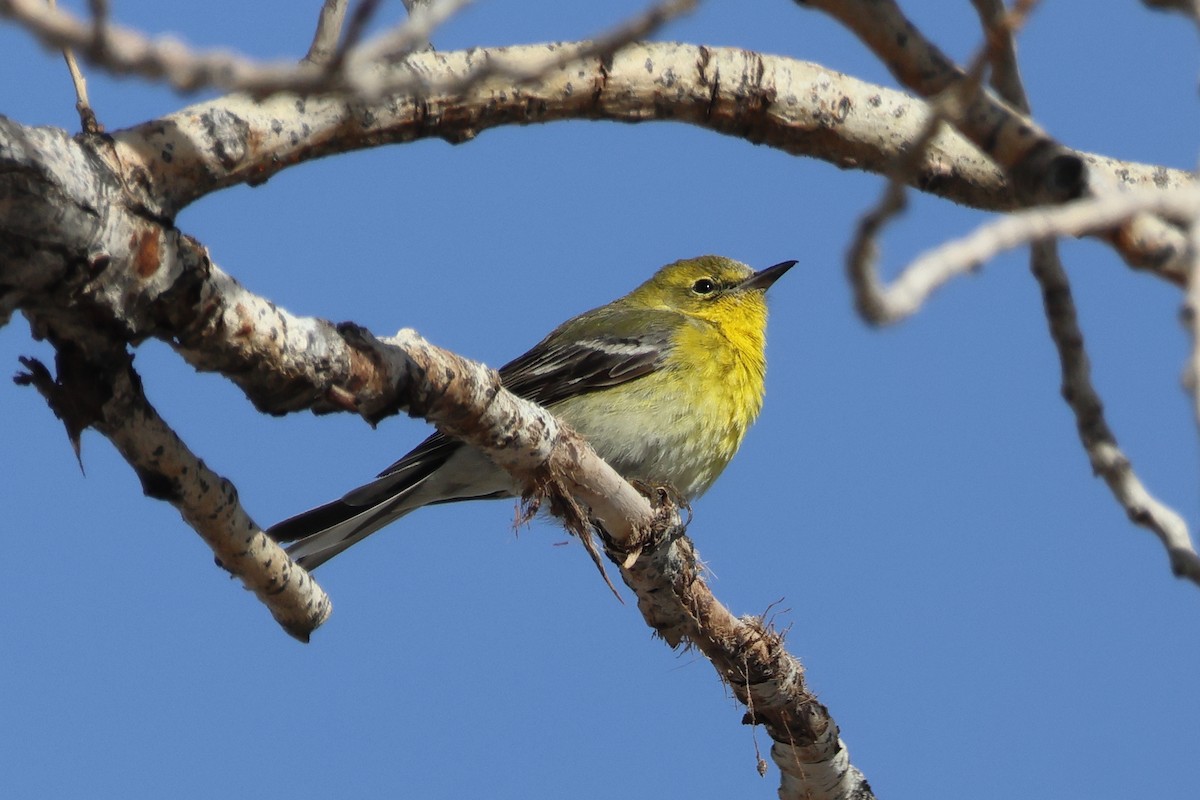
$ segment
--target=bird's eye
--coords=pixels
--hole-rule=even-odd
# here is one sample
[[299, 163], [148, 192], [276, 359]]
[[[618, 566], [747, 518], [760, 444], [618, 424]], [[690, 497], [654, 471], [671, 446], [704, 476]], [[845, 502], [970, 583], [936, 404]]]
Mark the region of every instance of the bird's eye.
[[692, 289], [697, 295], [705, 295], [710, 294], [716, 290], [717, 286], [713, 280], [706, 278], [701, 278], [694, 283]]

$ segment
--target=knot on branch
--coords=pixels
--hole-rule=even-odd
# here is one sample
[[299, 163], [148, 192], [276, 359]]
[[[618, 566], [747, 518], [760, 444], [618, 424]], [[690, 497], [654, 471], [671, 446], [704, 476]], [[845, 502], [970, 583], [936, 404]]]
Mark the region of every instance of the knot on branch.
[[[665, 485], [652, 485], [635, 480], [630, 483], [641, 494], [650, 501], [653, 515], [647, 527], [637, 529], [626, 541], [619, 541], [609, 536], [600, 526], [595, 527], [604, 545], [605, 552], [609, 559], [624, 569], [631, 567], [636, 560], [644, 554], [649, 555], [660, 550], [686, 534], [686, 529], [692, 518], [691, 506], [673, 487]], [[687, 511], [687, 520], [683, 521], [680, 514], [681, 509]]]
[[55, 416], [63, 422], [71, 445], [82, 470], [80, 437], [84, 429], [94, 426], [103, 419], [104, 407], [113, 396], [116, 370], [131, 363], [132, 357], [122, 349], [116, 351], [119, 355], [109, 356], [106, 364], [91, 358], [69, 342], [57, 342], [55, 362], [57, 379], [44, 364], [35, 358], [22, 356], [18, 359], [26, 371], [17, 373], [13, 379], [17, 385], [34, 387], [42, 396]]
[[1008, 171], [1019, 196], [1028, 202], [1040, 204], [1059, 204], [1078, 199], [1084, 195], [1089, 181], [1087, 166], [1079, 155], [1064, 146], [1049, 141], [1038, 144]]
[[722, 667], [721, 674], [736, 696], [748, 708], [742, 719], [743, 724], [764, 726], [773, 739], [797, 745], [804, 745], [816, 741], [832, 723], [825, 709], [807, 689], [802, 664], [786, 651], [783, 634], [761, 616], [742, 616], [725, 647], [731, 657]]
[[[353, 322], [341, 322], [334, 328], [347, 346], [350, 365], [347, 385], [333, 384], [326, 387], [323, 404], [314, 407], [314, 413], [325, 413], [335, 410], [344, 410], [359, 414], [373, 427], [383, 419], [404, 409], [403, 392], [386, 394], [369, 390], [387, 382], [376, 379], [388, 373], [381, 353], [382, 343], [367, 329]], [[409, 359], [405, 364], [408, 369], [404, 383], [396, 382], [401, 389], [413, 385], [414, 381], [418, 384], [423, 375]]]

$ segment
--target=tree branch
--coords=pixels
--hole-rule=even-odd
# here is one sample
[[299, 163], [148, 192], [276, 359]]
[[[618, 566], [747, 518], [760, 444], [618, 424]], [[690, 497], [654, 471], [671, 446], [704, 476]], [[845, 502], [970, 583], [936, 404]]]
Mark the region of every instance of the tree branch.
[[[305, 615], [298, 624], [289, 614], [275, 613], [294, 635], [303, 636], [328, 613], [328, 601], [244, 515], [231, 485], [205, 468], [164, 423], [143, 396], [123, 345], [152, 336], [165, 340], [197, 369], [219, 371], [237, 382], [260, 409], [279, 413], [300, 408], [352, 411], [371, 421], [402, 411], [425, 418], [483, 452], [518, 478], [534, 501], [543, 501], [583, 537], [596, 522], [640, 598], [654, 597], [676, 609], [691, 609], [695, 617], [670, 628], [656, 612], [652, 622], [674, 646], [689, 640], [702, 649], [750, 710], [746, 721], [765, 724], [777, 744], [772, 751], [792, 791], [814, 791], [818, 784], [865, 786], [838, 739], [836, 725], [803, 686], [799, 666], [761, 621], [737, 620], [714, 600], [697, 576], [689, 543], [663, 530], [678, 530], [678, 514], [669, 504], [657, 509], [594, 454], [590, 446], [546, 411], [503, 390], [496, 372], [430, 345], [410, 330], [380, 341], [358, 326], [295, 317], [246, 290], [216, 266], [200, 243], [113, 200], [121, 194], [75, 142], [56, 130], [34, 132], [0, 121], [0, 158], [22, 167], [0, 172], [0, 197], [22, 196], [21, 209], [0, 219], [0, 285], [12, 288], [11, 300], [59, 347], [62, 365], [91, 365], [98, 359], [73, 356], [72, 342], [101, 336], [112, 341], [113, 365], [86, 382], [70, 378], [85, 369], [59, 369], [73, 387], [109, 386], [85, 423], [105, 433], [138, 471], [149, 495], [172, 501], [227, 565], [247, 576], [257, 569], [285, 570], [269, 583], [248, 580], [276, 613], [276, 586], [304, 600], [291, 609]], [[58, 214], [49, 214], [33, 198], [56, 204]], [[89, 393], [72, 388], [64, 393], [74, 398]]]
[[[306, 58], [300, 62], [261, 62], [224, 51], [196, 52], [170, 37], [150, 38], [137, 31], [119, 26], [107, 26], [102, 30], [64, 10], [46, 7], [38, 0], [0, 0], [0, 15], [14, 20], [49, 47], [75, 48], [96, 66], [119, 75], [134, 75], [151, 80], [162, 80], [183, 92], [212, 87], [264, 97], [281, 91], [304, 94], [337, 93], [362, 100], [374, 100], [398, 92], [462, 91], [474, 83], [498, 75], [521, 83], [580, 59], [606, 57], [635, 40], [645, 38], [668, 21], [693, 9], [697, 0], [665, 0], [589, 41], [561, 47], [536, 64], [498, 60], [477, 62], [473, 71], [446, 83], [435, 75], [409, 71], [380, 71], [378, 67], [399, 62], [425, 45], [432, 30], [464, 6], [464, 0], [453, 0], [415, 5], [408, 19], [391, 30], [359, 46], [357, 39], [363, 25], [353, 19], [345, 40], [326, 64]], [[324, 16], [316, 34], [323, 40], [338, 41], [333, 32], [341, 27], [333, 9], [326, 26]], [[358, 8], [368, 17], [376, 4], [362, 3]]]
[[[883, 285], [874, 266], [874, 230], [901, 205], [893, 186], [878, 209], [864, 218], [848, 259], [857, 305], [864, 318], [876, 324], [891, 324], [915, 312], [938, 287], [978, 266], [1000, 250], [1032, 243], [1031, 269], [1041, 288], [1049, 330], [1059, 356], [1062, 372], [1062, 394], [1075, 415], [1080, 439], [1096, 474], [1101, 476], [1133, 522], [1154, 532], [1166, 547], [1174, 574], [1200, 585], [1200, 562], [1183, 517], [1148, 493], [1121, 449], [1104, 416], [1103, 405], [1091, 381], [1090, 366], [1066, 273], [1060, 261], [1054, 236], [1104, 232], [1155, 212], [1191, 223], [1200, 211], [1200, 192], [1194, 187], [1169, 191], [1112, 192], [1109, 196], [1095, 196], [1062, 206], [1013, 213], [963, 239], [947, 243], [909, 264], [890, 286]], [[1012, 54], [1011, 31], [990, 28], [1005, 19], [999, 0], [973, 0], [988, 33], [989, 48]], [[1000, 74], [993, 77], [1015, 108], [1029, 108], [1013, 56], [989, 59]], [[1184, 260], [1185, 250], [1169, 265], [1173, 275], [1190, 275], [1192, 265]], [[1018, 195], [1031, 202], [1037, 192], [1032, 183], [1015, 183]], [[959, 94], [977, 89], [975, 69], [959, 86]]]
[[241, 506], [234, 485], [208, 468], [164, 421], [144, 395], [141, 382], [124, 347], [108, 348], [106, 353], [87, 352], [75, 343], [52, 335], [57, 353], [57, 380], [41, 364], [31, 359], [22, 359], [29, 372], [17, 375], [17, 383], [35, 386], [66, 425], [78, 452], [78, 432], [91, 426], [106, 436], [134, 469], [147, 496], [169, 502], [210, 547], [218, 560], [266, 605], [276, 620], [290, 635], [304, 642], [332, 613], [329, 598], [305, 570], [292, 562], [284, 551], [253, 522]]
[[801, 665], [783, 646], [783, 639], [759, 618], [736, 618], [714, 598], [701, 575], [694, 547], [685, 535], [678, 511], [665, 491], [658, 492], [655, 508], [596, 456], [589, 444], [543, 409], [504, 390], [495, 371], [428, 344], [414, 332], [405, 329], [384, 342], [391, 366], [387, 371], [408, 387], [406, 410], [437, 424], [439, 429], [478, 448], [529, 488], [530, 495], [549, 495], [551, 508], [571, 529], [586, 537], [588, 519], [599, 523], [607, 554], [621, 569], [622, 578], [634, 590], [647, 623], [673, 648], [689, 642], [702, 652], [748, 710], [744, 723], [762, 724], [775, 742], [771, 753], [782, 774], [780, 797], [872, 797], [862, 773], [852, 766], [834, 720], [806, 686]]
[[[976, 270], [1000, 253], [1050, 238], [1093, 236], [1104, 236], [1139, 215], [1153, 214], [1182, 223], [1200, 217], [1200, 186], [1167, 191], [1141, 190], [1089, 197], [1059, 206], [1046, 206], [1010, 213], [962, 237], [944, 242], [905, 265], [898, 276], [886, 286], [879, 281], [875, 269], [862, 275], [856, 297], [865, 319], [873, 324], [888, 325], [905, 319], [921, 308], [931, 295], [951, 280]], [[1183, 252], [1177, 260], [1162, 266], [1173, 275], [1186, 276], [1192, 272]]]
[[337, 50], [347, 7], [349, 0], [324, 0], [313, 39], [304, 60], [311, 63], [321, 65], [328, 64]]
[[[799, 155], [813, 156], [841, 166], [883, 172], [917, 139], [928, 118], [927, 106], [911, 97], [826, 70], [818, 65], [733, 49], [670, 44], [640, 44], [622, 51], [608, 61], [589, 61], [552, 72], [517, 87], [500, 79], [479, 83], [460, 96], [439, 94], [396, 98], [385, 104], [360, 105], [332, 97], [302, 99], [282, 94], [260, 102], [237, 96], [219, 98], [114, 134], [113, 168], [146, 180], [139, 202], [167, 218], [205, 194], [238, 183], [259, 184], [289, 166], [323, 156], [389, 143], [436, 137], [452, 142], [465, 142], [490, 127], [583, 118], [635, 122], [661, 118], [685, 122]], [[911, 178], [910, 185], [977, 208], [1003, 210], [1016, 207], [1003, 174], [959, 135], [945, 131], [934, 138]], [[508, 63], [540, 63], [549, 45], [465, 52], [413, 54], [405, 66], [423, 74], [466, 75], [477, 61], [501, 57]], [[1115, 186], [1181, 186], [1192, 181], [1186, 172], [1083, 155], [1093, 175], [1103, 176]], [[1176, 252], [1168, 248], [1152, 258], [1156, 275], [1180, 283], [1183, 277], [1166, 270]]]
[[[951, 121], [961, 132], [1005, 171], [1023, 205], [1064, 202], [1088, 194], [1100, 193], [1119, 182], [1105, 172], [1094, 175], [1091, 168], [1104, 166], [1058, 143], [1032, 119], [988, 90], [975, 93], [964, 112]], [[893, 0], [795, 0], [798, 5], [818, 8], [841, 22], [874, 52], [900, 82], [924, 97], [933, 97], [967, 80], [966, 73], [948, 58], [907, 19]], [[1162, 264], [1179, 258], [1188, 249], [1183, 233], [1166, 222], [1147, 216], [1138, 216], [1109, 240], [1129, 265], [1161, 274]], [[1178, 284], [1183, 276], [1169, 276]]]
[[1132, 522], [1151, 531], [1160, 539], [1167, 551], [1173, 573], [1200, 586], [1200, 560], [1192, 543], [1186, 523], [1180, 515], [1153, 496], [1143, 485], [1117, 441], [1104, 416], [1102, 402], [1091, 381], [1090, 363], [1079, 326], [1070, 286], [1053, 243], [1043, 241], [1033, 246], [1032, 269], [1040, 285], [1051, 334], [1060, 359], [1062, 371], [1062, 395], [1074, 413], [1079, 436], [1091, 463], [1094, 473], [1103, 479]]
[[780, 798], [870, 798], [874, 796], [863, 774], [850, 764], [848, 751], [827, 708], [808, 689], [800, 662], [785, 650], [782, 636], [760, 617], [736, 617], [711, 594], [703, 577], [694, 545], [685, 533], [676, 508], [661, 498], [652, 535], [639, 541], [637, 551], [609, 540], [605, 550], [612, 561], [621, 566], [622, 578], [638, 597], [638, 607], [646, 621], [671, 647], [693, 646], [702, 652], [747, 711], [743, 724], [762, 725], [773, 740], [772, 757], [781, 772]]

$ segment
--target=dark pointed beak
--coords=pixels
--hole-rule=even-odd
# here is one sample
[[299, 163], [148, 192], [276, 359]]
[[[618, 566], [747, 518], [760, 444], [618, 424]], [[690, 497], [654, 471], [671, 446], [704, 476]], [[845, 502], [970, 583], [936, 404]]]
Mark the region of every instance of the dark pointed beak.
[[785, 273], [798, 262], [794, 260], [788, 260], [754, 273], [737, 285], [737, 290], [758, 290], [764, 292]]

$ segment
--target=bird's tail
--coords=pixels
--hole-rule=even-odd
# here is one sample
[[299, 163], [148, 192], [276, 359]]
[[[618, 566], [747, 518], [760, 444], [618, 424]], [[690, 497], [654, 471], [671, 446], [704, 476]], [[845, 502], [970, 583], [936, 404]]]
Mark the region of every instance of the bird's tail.
[[265, 532], [277, 542], [293, 542], [286, 549], [295, 562], [309, 570], [314, 569], [371, 534], [419, 507], [440, 498], [420, 491], [429, 478], [459, 446], [436, 433], [420, 447], [382, 473], [374, 480], [349, 492], [341, 498], [301, 513], [276, 524]]
[[265, 532], [278, 542], [292, 542], [286, 552], [305, 569], [314, 569], [364, 538], [423, 505], [512, 495], [520, 492], [511, 478], [476, 450], [464, 448], [456, 441], [436, 433], [369, 483], [352, 490], [341, 498], [304, 512], [274, 525]]
[[405, 506], [406, 494], [402, 493], [391, 497], [375, 505], [358, 505], [339, 499], [289, 518], [269, 528], [266, 533], [278, 542], [292, 542], [286, 549], [296, 563], [308, 570], [314, 569], [372, 533], [403, 516], [414, 508]]

